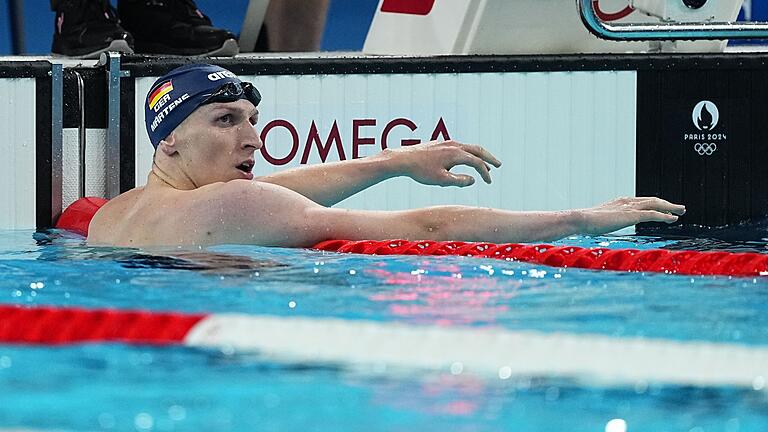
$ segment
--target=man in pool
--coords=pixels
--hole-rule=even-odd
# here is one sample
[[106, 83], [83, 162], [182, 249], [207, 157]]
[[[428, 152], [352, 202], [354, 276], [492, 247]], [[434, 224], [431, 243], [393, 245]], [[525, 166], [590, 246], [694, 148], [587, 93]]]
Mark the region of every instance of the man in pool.
[[483, 147], [452, 142], [433, 142], [395, 150], [386, 150], [374, 156], [349, 161], [316, 165], [285, 171], [253, 179], [254, 153], [263, 145], [257, 132], [259, 93], [250, 83], [244, 83], [232, 73], [217, 66], [194, 64], [178, 68], [157, 80], [149, 93], [145, 106], [147, 131], [156, 150], [153, 165], [146, 186], [129, 191], [113, 199], [97, 212], [91, 223], [88, 242], [92, 244], [139, 247], [168, 245], [195, 246], [229, 243], [243, 243], [269, 246], [308, 247], [327, 239], [372, 239], [451, 240], [497, 242], [527, 242], [551, 240], [574, 234], [603, 234], [646, 221], [673, 223], [686, 209], [658, 198], [620, 198], [592, 208], [563, 211], [522, 212], [451, 205], [400, 211], [369, 211], [332, 208], [334, 204], [381, 181], [398, 176], [407, 176], [423, 184], [466, 187], [474, 182], [473, 177], [451, 173], [450, 169], [458, 165], [472, 166], [489, 184], [491, 166], [498, 167], [502, 164]]

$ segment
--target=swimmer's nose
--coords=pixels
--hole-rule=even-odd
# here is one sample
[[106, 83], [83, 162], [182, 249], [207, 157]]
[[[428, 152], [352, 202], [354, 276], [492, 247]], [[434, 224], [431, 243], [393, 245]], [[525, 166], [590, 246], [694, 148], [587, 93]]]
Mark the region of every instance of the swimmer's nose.
[[262, 141], [258, 132], [256, 128], [254, 127], [253, 129], [255, 133], [257, 143], [256, 148], [257, 150], [263, 147], [263, 141]]
[[256, 150], [260, 149], [263, 145], [263, 143], [256, 128], [257, 127], [244, 128], [247, 129], [243, 138], [243, 148], [252, 147]]

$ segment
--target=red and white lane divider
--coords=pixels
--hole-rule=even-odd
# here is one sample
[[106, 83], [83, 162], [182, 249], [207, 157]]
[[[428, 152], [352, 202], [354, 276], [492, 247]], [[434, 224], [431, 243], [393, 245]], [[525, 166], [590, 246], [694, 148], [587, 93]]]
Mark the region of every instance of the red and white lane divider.
[[225, 349], [237, 352], [257, 352], [268, 358], [287, 362], [335, 363], [354, 368], [376, 368], [384, 364], [389, 371], [412, 371], [427, 370], [470, 374], [497, 379], [506, 379], [521, 376], [561, 377], [592, 380], [607, 384], [657, 383], [702, 386], [735, 386], [763, 390], [768, 378], [768, 347], [661, 339], [619, 338], [588, 334], [547, 333], [489, 328], [422, 326], [397, 323], [294, 317], [252, 316], [237, 314], [216, 314], [206, 315], [64, 308], [0, 306], [0, 343], [57, 345], [90, 342], [117, 342], [130, 344], [181, 345], [193, 347]]

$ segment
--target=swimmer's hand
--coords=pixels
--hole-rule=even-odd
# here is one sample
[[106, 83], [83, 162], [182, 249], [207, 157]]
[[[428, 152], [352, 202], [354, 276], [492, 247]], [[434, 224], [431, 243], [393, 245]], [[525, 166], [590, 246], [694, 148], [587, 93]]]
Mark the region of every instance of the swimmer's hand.
[[683, 205], [674, 204], [657, 197], [621, 197], [592, 208], [580, 210], [581, 222], [581, 228], [580, 233], [594, 235], [609, 233], [629, 226], [644, 222], [658, 222], [673, 223], [677, 221], [679, 217], [685, 213], [685, 209]]
[[384, 157], [390, 158], [398, 175], [405, 175], [420, 183], [427, 185], [466, 187], [474, 184], [475, 180], [473, 176], [461, 174], [456, 174], [449, 172], [454, 166], [465, 165], [474, 168], [486, 183], [491, 184], [490, 166], [497, 168], [501, 166], [501, 162], [489, 152], [479, 145], [465, 144], [454, 141], [430, 142], [389, 151]]

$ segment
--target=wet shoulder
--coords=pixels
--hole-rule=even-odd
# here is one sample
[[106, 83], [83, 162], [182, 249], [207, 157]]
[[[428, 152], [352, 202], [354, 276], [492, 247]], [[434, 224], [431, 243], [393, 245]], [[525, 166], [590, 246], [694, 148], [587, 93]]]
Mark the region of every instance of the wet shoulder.
[[90, 223], [88, 241], [108, 242], [116, 230], [120, 228], [125, 218], [126, 213], [128, 213], [140, 196], [142, 189], [138, 188], [124, 193], [117, 197], [110, 200], [97, 211]]

